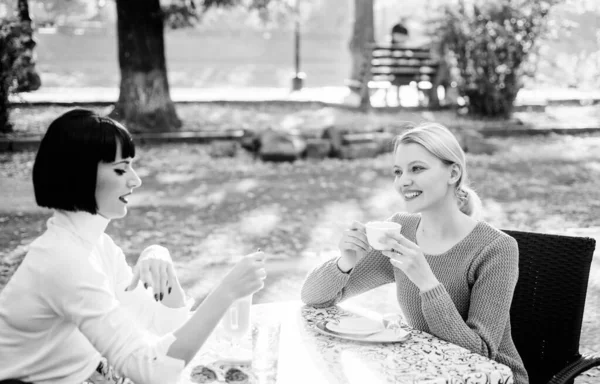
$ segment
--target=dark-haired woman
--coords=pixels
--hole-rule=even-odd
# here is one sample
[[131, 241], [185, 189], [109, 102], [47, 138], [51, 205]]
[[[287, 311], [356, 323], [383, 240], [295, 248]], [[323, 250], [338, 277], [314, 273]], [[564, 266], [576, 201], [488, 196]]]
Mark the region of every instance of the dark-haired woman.
[[261, 289], [265, 275], [263, 254], [259, 252], [245, 256], [222, 280], [193, 313], [175, 274], [171, 257], [164, 247], [153, 245], [144, 250], [134, 268], [128, 266], [122, 251], [104, 231], [111, 220], [126, 216], [129, 195], [142, 184], [134, 169], [135, 146], [128, 131], [119, 123], [86, 110], [77, 109], [63, 114], [50, 125], [39, 147], [33, 170], [34, 191], [38, 205], [55, 210], [44, 233], [32, 243], [24, 260], [0, 295], [0, 379], [37, 383], [121, 382], [126, 378], [136, 383], [173, 383], [206, 340], [233, 301]]

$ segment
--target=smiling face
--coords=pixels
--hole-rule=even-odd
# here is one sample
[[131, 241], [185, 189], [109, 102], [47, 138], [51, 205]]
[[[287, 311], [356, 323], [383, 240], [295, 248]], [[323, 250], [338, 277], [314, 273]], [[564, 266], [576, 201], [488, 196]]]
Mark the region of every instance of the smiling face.
[[121, 158], [121, 145], [117, 141], [115, 161], [106, 163], [102, 161], [98, 163], [95, 197], [98, 208], [97, 213], [108, 219], [120, 218], [126, 216], [128, 199], [133, 190], [141, 185], [141, 180], [133, 168], [133, 158]]
[[441, 205], [448, 203], [455, 204], [453, 193], [453, 185], [458, 179], [459, 171], [456, 165], [447, 165], [420, 145], [413, 143], [402, 144], [398, 145], [394, 155], [394, 187], [403, 198], [405, 202], [407, 211], [414, 213], [435, 209]]

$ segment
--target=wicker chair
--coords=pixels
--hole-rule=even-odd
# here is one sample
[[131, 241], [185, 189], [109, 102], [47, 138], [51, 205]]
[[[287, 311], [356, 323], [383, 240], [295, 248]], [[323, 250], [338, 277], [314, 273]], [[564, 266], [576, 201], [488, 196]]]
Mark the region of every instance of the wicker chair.
[[582, 356], [579, 352], [579, 344], [590, 268], [595, 246], [595, 240], [590, 238], [565, 236], [507, 230], [505, 232], [517, 240], [520, 254], [519, 267], [519, 278], [515, 291], [511, 311], [512, 336], [529, 376], [530, 384], [562, 384], [573, 383], [574, 378], [583, 372], [600, 365], [600, 354]]

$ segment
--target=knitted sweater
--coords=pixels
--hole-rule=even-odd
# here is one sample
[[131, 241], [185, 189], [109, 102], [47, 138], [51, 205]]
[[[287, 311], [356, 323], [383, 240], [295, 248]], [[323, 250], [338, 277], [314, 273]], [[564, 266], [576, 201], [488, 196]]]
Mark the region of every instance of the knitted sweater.
[[[388, 258], [378, 251], [372, 250], [358, 262], [350, 273], [342, 273], [337, 266], [337, 258], [328, 261], [311, 271], [304, 282], [301, 293], [302, 301], [314, 307], [327, 307], [387, 283], [396, 282], [397, 299], [407, 322], [411, 327], [429, 333], [504, 364], [513, 371], [515, 384], [528, 384], [528, 377], [521, 359], [512, 340], [509, 312], [518, 275], [518, 246], [514, 239], [484, 222], [479, 222], [467, 236], [444, 253], [436, 255], [424, 255], [440, 284], [423, 294], [401, 270], [393, 267]], [[394, 214], [390, 220], [402, 224], [402, 234], [408, 239], [416, 243], [416, 232], [420, 219], [420, 214]]]

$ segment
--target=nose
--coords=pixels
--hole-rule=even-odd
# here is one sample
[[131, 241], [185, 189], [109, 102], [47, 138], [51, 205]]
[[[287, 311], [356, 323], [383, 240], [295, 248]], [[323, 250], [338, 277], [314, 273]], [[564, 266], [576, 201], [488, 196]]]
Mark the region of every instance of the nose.
[[140, 187], [142, 184], [141, 178], [140, 178], [135, 170], [133, 170], [130, 173], [131, 176], [128, 181], [128, 187], [132, 189], [134, 189]]
[[408, 172], [406, 172], [397, 177], [396, 180], [397, 186], [401, 187], [402, 188], [412, 185], [412, 179], [408, 174]]

